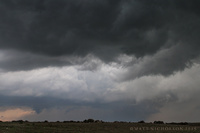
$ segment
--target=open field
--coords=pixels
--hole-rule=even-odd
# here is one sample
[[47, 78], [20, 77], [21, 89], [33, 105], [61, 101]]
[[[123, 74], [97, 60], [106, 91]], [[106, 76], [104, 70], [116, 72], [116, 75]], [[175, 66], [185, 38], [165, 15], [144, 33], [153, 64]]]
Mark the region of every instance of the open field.
[[103, 123], [73, 123], [53, 122], [5, 122], [1, 122], [0, 125], [0, 133], [200, 133], [200, 124], [196, 123], [196, 124], [179, 125], [173, 124], [162, 124], [142, 123], [111, 123], [107, 122]]

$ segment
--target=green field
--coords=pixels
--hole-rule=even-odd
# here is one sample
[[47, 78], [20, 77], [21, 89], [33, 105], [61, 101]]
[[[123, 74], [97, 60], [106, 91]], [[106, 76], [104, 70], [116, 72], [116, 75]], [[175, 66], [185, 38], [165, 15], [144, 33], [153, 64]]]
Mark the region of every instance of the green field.
[[190, 124], [186, 125], [166, 124], [162, 124], [142, 123], [111, 123], [107, 122], [103, 123], [73, 123], [53, 122], [5, 122], [1, 122], [0, 125], [0, 133], [200, 133], [200, 124]]

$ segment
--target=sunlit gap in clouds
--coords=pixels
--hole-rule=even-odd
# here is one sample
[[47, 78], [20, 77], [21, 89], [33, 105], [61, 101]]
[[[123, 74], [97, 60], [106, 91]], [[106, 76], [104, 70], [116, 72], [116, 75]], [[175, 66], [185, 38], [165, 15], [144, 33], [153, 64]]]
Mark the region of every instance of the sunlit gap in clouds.
[[29, 108], [25, 108], [13, 107], [12, 108], [10, 107], [8, 108], [0, 108], [0, 121], [6, 121], [21, 120], [23, 117], [35, 114], [35, 111]]

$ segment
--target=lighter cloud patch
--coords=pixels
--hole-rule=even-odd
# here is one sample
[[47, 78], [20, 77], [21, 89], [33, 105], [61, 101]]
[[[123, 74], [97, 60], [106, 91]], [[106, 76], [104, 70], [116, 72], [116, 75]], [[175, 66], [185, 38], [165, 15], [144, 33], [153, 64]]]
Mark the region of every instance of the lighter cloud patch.
[[37, 69], [29, 71], [21, 71], [13, 72], [1, 73], [0, 78], [0, 86], [1, 94], [5, 95], [16, 96], [51, 96], [60, 98], [77, 100], [86, 101], [93, 101], [100, 98], [102, 93], [113, 84], [111, 79], [107, 74], [106, 72], [99, 71], [95, 72], [87, 71], [79, 71], [74, 67], [49, 67], [47, 68]]
[[[75, 66], [55, 67], [51, 67], [36, 69], [29, 71], [3, 72], [0, 75], [0, 89], [2, 95], [19, 96], [47, 96], [65, 99], [93, 102], [97, 101], [104, 102], [109, 102], [127, 100], [134, 100], [138, 103], [145, 100], [149, 100], [166, 95], [170, 98], [170, 92], [176, 96], [181, 100], [187, 100], [193, 95], [188, 88], [192, 88], [192, 90], [198, 90], [198, 86], [199, 84], [198, 80], [200, 78], [197, 74], [199, 73], [199, 64], [195, 64], [192, 68], [187, 68], [181, 72], [177, 72], [167, 77], [160, 75], [155, 75], [143, 76], [139, 78], [136, 78], [133, 80], [122, 82], [118, 82], [119, 77], [122, 77], [126, 69], [120, 65], [115, 62], [112, 62], [108, 64], [103, 63], [99, 69], [95, 71], [84, 70], [80, 70]], [[135, 57], [130, 57], [126, 55], [121, 55], [118, 59], [125, 63], [135, 61]], [[183, 92], [178, 92], [181, 90]]]
[[200, 65], [198, 64], [194, 64], [190, 69], [188, 68], [186, 69], [182, 72], [177, 72], [177, 73], [166, 78], [160, 83], [158, 87], [163, 89], [164, 90], [169, 91], [175, 95], [176, 95], [177, 99], [176, 101], [172, 101], [164, 104], [163, 105], [159, 110], [159, 112], [151, 115], [147, 120], [151, 121], [154, 120], [175, 121], [187, 121], [192, 122], [199, 121], [200, 119], [199, 114], [200, 108], [200, 102], [199, 104], [200, 99], [199, 95], [200, 91], [199, 87], [200, 85], [199, 78], [200, 80]]
[[74, 65], [77, 70], [88, 71], [86, 70], [91, 71], [96, 71], [100, 69], [102, 65], [103, 63], [104, 65], [103, 61], [102, 61], [98, 58], [91, 54], [88, 54], [88, 55], [82, 58], [80, 57], [71, 57], [71, 60], [70, 60], [73, 65], [74, 63]]
[[[107, 97], [104, 98], [108, 101], [113, 101], [130, 100], [134, 100], [138, 103], [144, 100], [151, 99], [160, 94], [163, 93], [161, 89], [156, 86], [160, 83], [163, 78], [162, 76], [161, 76], [145, 76], [141, 77], [132, 81], [128, 81], [119, 83], [120, 84], [115, 84], [114, 88], [107, 90]], [[108, 96], [109, 94], [109, 98]]]
[[114, 88], [107, 89], [107, 97], [109, 94], [109, 97], [104, 98], [108, 101], [124, 100], [131, 99], [135, 99], [138, 103], [145, 100], [151, 100], [158, 97], [165, 97], [170, 100], [171, 95], [172, 95], [176, 96], [178, 100], [183, 102], [188, 100], [200, 91], [198, 87], [200, 85], [199, 81], [200, 77], [200, 65], [198, 64], [194, 64], [192, 68], [187, 68], [183, 71], [174, 73], [174, 74], [167, 77], [161, 75], [143, 76], [130, 81], [122, 82], [115, 84]]

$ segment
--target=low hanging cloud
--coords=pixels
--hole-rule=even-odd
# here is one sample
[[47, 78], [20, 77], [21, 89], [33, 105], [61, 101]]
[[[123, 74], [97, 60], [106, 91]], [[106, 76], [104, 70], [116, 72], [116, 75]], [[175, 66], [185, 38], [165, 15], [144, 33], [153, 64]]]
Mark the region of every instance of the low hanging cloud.
[[[120, 77], [122, 81], [130, 80], [135, 78], [147, 75], [161, 75], [168, 76], [178, 71], [182, 71], [186, 68], [191, 67], [194, 62], [190, 59], [197, 59], [193, 57], [197, 56], [198, 55], [194, 53], [190, 53], [191, 49], [191, 47], [184, 48], [180, 47], [185, 44], [178, 44], [174, 46], [167, 49], [163, 49], [151, 56], [144, 56], [146, 57], [136, 59], [130, 62], [129, 61], [129, 65], [127, 65], [127, 72], [124, 74], [125, 75]], [[187, 56], [176, 56], [176, 54], [183, 55], [186, 53], [188, 53]]]

